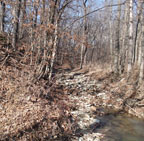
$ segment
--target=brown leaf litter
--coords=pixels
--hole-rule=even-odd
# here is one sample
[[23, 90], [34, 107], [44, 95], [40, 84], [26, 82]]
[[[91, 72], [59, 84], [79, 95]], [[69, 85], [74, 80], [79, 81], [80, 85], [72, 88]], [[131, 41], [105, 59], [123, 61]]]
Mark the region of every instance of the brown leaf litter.
[[31, 75], [27, 70], [23, 70], [23, 72], [19, 72], [18, 70], [8, 69], [5, 68], [5, 70], [0, 70], [0, 86], [1, 84], [0, 91], [0, 140], [38, 140], [51, 140], [59, 138], [62, 136], [68, 136], [72, 134], [72, 123], [70, 119], [71, 117], [70, 112], [70, 105], [68, 105], [68, 100], [67, 96], [63, 94], [63, 91], [54, 84], [50, 89], [46, 81], [42, 80], [35, 85], [31, 80]]

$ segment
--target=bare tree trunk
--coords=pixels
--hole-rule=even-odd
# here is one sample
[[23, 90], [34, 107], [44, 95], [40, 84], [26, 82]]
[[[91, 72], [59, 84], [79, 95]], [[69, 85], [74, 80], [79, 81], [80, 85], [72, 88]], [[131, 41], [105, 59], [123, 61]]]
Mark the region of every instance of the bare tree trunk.
[[13, 32], [12, 45], [15, 50], [16, 48], [16, 44], [19, 37], [19, 21], [21, 6], [21, 0], [17, 0], [15, 5], [13, 9], [13, 17], [14, 17], [12, 22], [13, 24]]
[[142, 24], [143, 14], [142, 15], [143, 10], [143, 6], [142, 1], [139, 1], [138, 4], [138, 18], [136, 30], [137, 32], [137, 37], [135, 39], [135, 43], [137, 51], [137, 55], [136, 53], [137, 57], [136, 64], [139, 65], [137, 66], [141, 68], [142, 67], [141, 64], [143, 52], [142, 51], [142, 41], [141, 43], [142, 39], [142, 29], [141, 31], [143, 24], [142, 26], [143, 22]]
[[[109, 8], [110, 16], [109, 22], [110, 32], [110, 52], [111, 66], [112, 71], [113, 69], [113, 36], [112, 23], [113, 25], [112, 17], [113, 13], [112, 15], [112, 7]], [[110, 2], [111, 6], [113, 4], [113, 0], [111, 0], [111, 4]]]
[[57, 50], [58, 36], [58, 22], [56, 19], [55, 29], [54, 38], [55, 36], [54, 41], [54, 43], [53, 48], [51, 62], [50, 67], [49, 80], [51, 80], [53, 71], [54, 63], [56, 55]]
[[138, 56], [137, 65], [140, 66], [141, 62], [142, 50], [141, 46], [142, 48], [141, 41], [141, 37], [142, 39], [141, 35], [141, 31], [140, 30], [139, 37], [139, 38], [137, 42], [138, 50]]
[[37, 25], [38, 15], [38, 7], [36, 6], [34, 6], [35, 12], [34, 18], [35, 16], [34, 21], [34, 29]]
[[4, 32], [4, 26], [5, 12], [5, 3], [1, 1], [0, 4], [0, 32]]
[[[33, 63], [33, 57], [34, 51], [34, 47], [35, 37], [34, 39], [35, 34], [34, 29], [36, 28], [37, 24], [38, 11], [38, 7], [36, 6], [34, 6], [34, 15], [31, 15], [35, 17], [33, 18], [32, 19], [31, 32], [31, 41], [32, 39], [31, 46], [31, 66]], [[36, 43], [35, 42], [35, 44], [36, 44]]]
[[13, 12], [12, 10], [13, 14], [13, 18], [12, 22], [13, 28], [12, 37], [13, 35], [12, 40], [12, 45], [15, 50], [16, 48], [16, 36], [17, 38], [16, 33], [17, 35], [16, 30], [16, 22], [17, 18], [16, 16], [17, 12], [16, 11], [17, 9], [15, 5], [13, 8]]
[[[141, 83], [143, 79], [144, 73], [143, 75], [144, 71], [144, 35], [142, 35], [142, 36], [141, 40], [142, 38], [141, 43], [142, 41], [141, 46], [141, 55], [140, 60], [141, 58], [140, 62], [141, 60], [140, 64], [140, 68], [139, 79], [139, 83]], [[143, 32], [142, 30], [143, 33], [141, 34], [144, 34], [144, 26], [142, 26], [143, 30], [142, 28]]]
[[128, 19], [129, 14], [128, 16], [128, 12], [129, 6], [128, 8], [129, 5], [128, 4], [130, 3], [126, 2], [125, 5], [124, 20], [123, 29], [122, 34], [122, 38], [121, 53], [121, 62], [120, 73], [123, 73], [125, 69], [126, 59], [127, 55], [128, 43], [128, 23], [127, 25], [128, 21], [129, 17]]
[[[57, 37], [55, 36], [58, 29], [57, 28], [55, 24], [56, 18], [57, 18], [56, 13], [57, 15], [56, 11], [57, 13], [56, 9], [58, 8], [57, 1], [56, 2], [52, 1], [50, 1], [50, 4], [48, 9], [48, 13], [46, 13], [46, 1], [44, 0], [42, 2], [43, 8], [41, 18], [41, 25], [44, 25], [45, 27], [44, 32], [43, 30], [43, 35], [44, 37], [42, 41], [43, 43], [43, 50], [44, 48], [43, 53], [42, 59], [39, 69], [39, 74], [38, 79], [42, 78], [43, 77], [47, 77], [48, 75], [48, 73], [50, 73], [49, 76], [49, 80], [51, 79], [53, 71], [53, 69], [55, 58], [57, 47], [57, 43], [55, 41]], [[48, 33], [47, 29], [48, 25], [54, 25], [55, 27], [54, 35], [53, 33], [48, 34]], [[48, 51], [50, 52], [52, 51], [51, 63], [49, 65], [49, 60], [47, 59], [50, 59], [48, 55]], [[48, 45], [49, 42], [49, 47]]]
[[128, 68], [127, 70], [128, 74], [128, 78], [130, 76], [130, 72], [132, 69], [132, 63], [133, 49], [133, 0], [129, 0], [129, 13], [130, 11], [129, 16], [129, 42], [128, 57]]
[[114, 71], [117, 75], [119, 72], [119, 60], [120, 46], [120, 25], [121, 11], [121, 4], [120, 6], [121, 0], [118, 0], [118, 5], [119, 3], [118, 10], [117, 20], [116, 27], [116, 35], [115, 44], [114, 59]]
[[134, 54], [133, 59], [133, 63], [137, 64], [138, 56], [138, 48], [139, 40], [141, 32], [140, 26], [140, 22], [142, 11], [142, 7], [141, 2], [138, 2], [138, 9], [137, 7], [138, 11], [137, 19], [136, 30], [135, 37], [134, 48], [134, 52], [133, 56]]
[[[42, 3], [43, 6], [41, 18], [41, 24], [46, 26], [46, 28], [48, 23], [47, 20], [48, 18], [49, 19], [49, 15], [48, 14], [46, 16], [45, 10], [46, 10], [45, 7], [46, 9], [45, 0], [43, 0], [43, 5]], [[43, 42], [44, 46], [44, 61], [46, 61], [46, 57], [48, 57], [47, 54], [48, 56], [47, 52], [48, 48], [47, 50], [48, 45], [47, 47], [47, 42], [48, 38], [47, 29], [45, 29], [44, 32], [44, 38]], [[45, 15], [47, 18], [47, 19], [46, 18], [45, 20]], [[47, 65], [47, 67], [48, 67], [48, 66]]]
[[142, 31], [141, 44], [141, 61], [140, 68], [139, 79], [139, 83], [141, 83], [143, 79], [144, 75], [144, 14], [143, 16], [144, 12], [144, 8], [143, 10], [144, 6], [144, 0], [141, 1], [143, 2], [140, 2], [142, 7], [141, 6], [142, 14], [141, 19]]
[[42, 13], [40, 19], [41, 17], [40, 21], [41, 19], [41, 25], [44, 24], [45, 24], [45, 13], [46, 7], [45, 3], [46, 5], [45, 0], [42, 0]]
[[[31, 41], [30, 42], [31, 42], [31, 61], [30, 61], [30, 65], [32, 65], [33, 64], [33, 51], [34, 51], [34, 27], [33, 27], [33, 24], [31, 25]], [[33, 23], [33, 22], [32, 22]]]
[[[42, 0], [42, 11], [41, 9], [40, 13], [41, 11], [40, 16], [41, 14], [40, 19], [40, 29], [39, 42], [39, 46], [37, 56], [37, 61], [35, 62], [38, 62], [38, 66], [40, 62], [39, 62], [42, 55], [41, 53], [43, 53], [44, 53], [44, 59], [45, 57], [46, 52], [45, 54], [47, 46], [47, 35], [48, 37], [47, 32], [47, 28], [46, 30], [47, 26], [48, 16], [47, 17], [46, 10], [46, 5], [45, 0]], [[41, 28], [45, 26], [45, 29]], [[42, 51], [42, 47], [44, 50], [43, 52]], [[49, 13], [48, 11], [47, 13]], [[42, 59], [41, 61], [43, 61]]]
[[20, 26], [19, 30], [20, 28], [19, 34], [19, 38], [23, 38], [24, 31], [24, 27], [23, 24], [25, 23], [26, 15], [26, 0], [22, 0], [21, 12], [20, 16], [21, 14], [20, 18], [20, 22], [19, 25], [20, 23], [19, 28]]
[[[81, 56], [80, 69], [82, 69], [84, 63], [85, 64], [86, 63], [86, 59], [87, 47], [87, 17], [85, 16], [84, 19], [84, 29], [83, 33], [84, 37], [83, 42], [81, 48]], [[87, 6], [86, 5], [88, 0], [83, 0], [84, 14], [85, 15], [87, 14]]]
[[34, 43], [34, 17], [33, 19], [34, 15], [34, 11], [33, 10], [31, 17], [30, 18], [31, 24], [30, 33], [30, 37], [31, 51], [31, 56], [30, 65], [34, 64], [33, 63], [33, 57]]

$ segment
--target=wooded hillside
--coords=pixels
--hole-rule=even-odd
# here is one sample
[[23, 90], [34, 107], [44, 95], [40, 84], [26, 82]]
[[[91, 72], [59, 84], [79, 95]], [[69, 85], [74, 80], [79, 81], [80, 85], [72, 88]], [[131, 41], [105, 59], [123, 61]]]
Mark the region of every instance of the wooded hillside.
[[[109, 86], [113, 89], [111, 85], [106, 85], [109, 83], [117, 82], [118, 85], [121, 77], [125, 79], [124, 84], [131, 86], [124, 89], [126, 91], [133, 89], [129, 98], [135, 97], [138, 92], [143, 90], [144, 78], [144, 0], [104, 0], [99, 1], [95, 0], [0, 0], [0, 85], [0, 110], [3, 111], [0, 115], [0, 140], [7, 140], [11, 139], [16, 140], [54, 140], [69, 140], [76, 130], [76, 122], [70, 120], [72, 116], [70, 112], [75, 106], [67, 94], [71, 89], [61, 85], [57, 84], [57, 80], [63, 75], [72, 71], [88, 69], [88, 73], [91, 69], [96, 71], [101, 67], [103, 73], [106, 72], [101, 78], [110, 73], [111, 78], [108, 81], [103, 89]], [[78, 73], [68, 77], [72, 79], [80, 73]], [[98, 79], [97, 74], [92, 79]], [[143, 98], [143, 94], [141, 94], [141, 101]], [[119, 93], [124, 91], [122, 89]]]

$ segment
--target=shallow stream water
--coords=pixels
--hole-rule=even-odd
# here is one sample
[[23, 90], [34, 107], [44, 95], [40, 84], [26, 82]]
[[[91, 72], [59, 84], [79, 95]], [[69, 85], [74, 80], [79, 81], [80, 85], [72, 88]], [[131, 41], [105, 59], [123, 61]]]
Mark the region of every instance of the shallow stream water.
[[105, 123], [102, 130], [107, 130], [105, 140], [108, 141], [144, 141], [144, 120], [128, 116], [124, 114], [121, 114], [116, 116], [112, 115], [108, 115], [104, 117], [101, 120]]

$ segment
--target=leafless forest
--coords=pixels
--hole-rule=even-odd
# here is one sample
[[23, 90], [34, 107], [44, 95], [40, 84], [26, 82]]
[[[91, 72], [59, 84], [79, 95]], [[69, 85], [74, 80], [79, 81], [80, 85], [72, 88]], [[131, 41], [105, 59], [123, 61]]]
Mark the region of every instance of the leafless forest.
[[[106, 101], [106, 105], [110, 104], [115, 105], [114, 102], [117, 98], [121, 99], [119, 109], [140, 117], [144, 118], [144, 97], [143, 93], [144, 63], [144, 0], [0, 0], [0, 140], [20, 140], [24, 141], [49, 140], [54, 140], [67, 141], [74, 140], [78, 127], [77, 121], [73, 119], [71, 111], [75, 109], [75, 103], [69, 95], [69, 93], [75, 94], [80, 93], [74, 86], [66, 87], [66, 80], [62, 79], [63, 75], [67, 79], [74, 79], [75, 76], [87, 73], [86, 77], [102, 83], [101, 89], [93, 87], [92, 91], [98, 93], [103, 91], [104, 89], [110, 93], [116, 93], [116, 95], [110, 95], [109, 100]], [[129, 100], [136, 100], [133, 105], [128, 103]], [[97, 96], [92, 101], [96, 100], [100, 101]], [[87, 139], [82, 140], [87, 141]]]

